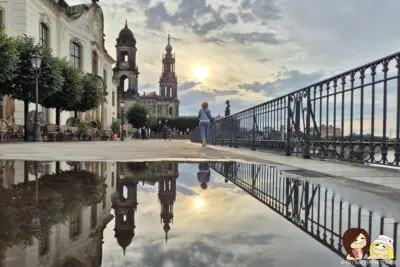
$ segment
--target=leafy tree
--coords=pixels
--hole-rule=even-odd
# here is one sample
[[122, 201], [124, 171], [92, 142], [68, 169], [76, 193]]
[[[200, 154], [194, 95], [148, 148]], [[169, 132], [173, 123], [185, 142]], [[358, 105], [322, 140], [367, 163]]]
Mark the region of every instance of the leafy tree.
[[149, 114], [149, 113], [146, 107], [140, 104], [135, 104], [134, 106], [129, 109], [126, 116], [129, 123], [135, 128], [140, 128], [147, 125], [147, 120], [146, 115]]
[[1, 57], [0, 64], [0, 88], [8, 81], [13, 79], [16, 71], [19, 57], [18, 58], [18, 53], [15, 42], [12, 38], [8, 37], [5, 33], [4, 28], [0, 27], [0, 59]]
[[16, 47], [19, 54], [19, 61], [17, 65], [16, 75], [1, 88], [1, 93], [10, 96], [11, 98], [20, 100], [24, 102], [24, 119], [25, 133], [24, 140], [28, 139], [27, 127], [26, 129], [30, 102], [35, 102], [36, 100], [35, 74], [31, 64], [31, 55], [36, 52], [41, 52], [42, 60], [39, 79], [39, 101], [44, 99], [61, 89], [64, 81], [61, 71], [61, 69], [57, 61], [52, 55], [51, 50], [38, 46], [32, 37], [25, 35], [21, 35], [16, 38]]
[[111, 130], [113, 133], [114, 134], [118, 134], [120, 130], [120, 125], [119, 121], [114, 121], [113, 123], [112, 121], [111, 127], [110, 125]]
[[76, 103], [80, 103], [83, 93], [83, 80], [81, 71], [73, 67], [69, 62], [64, 59], [56, 59], [61, 69], [64, 80], [63, 86], [60, 90], [44, 99], [41, 103], [44, 107], [49, 108], [56, 108], [56, 124], [60, 126], [60, 115], [63, 110], [70, 111], [75, 111]]
[[[92, 74], [87, 73], [83, 77], [83, 93], [80, 101], [78, 101], [74, 111], [78, 111], [84, 112], [92, 109], [100, 105], [103, 99], [104, 85], [103, 79], [99, 76]], [[76, 118], [76, 112], [75, 113]]]

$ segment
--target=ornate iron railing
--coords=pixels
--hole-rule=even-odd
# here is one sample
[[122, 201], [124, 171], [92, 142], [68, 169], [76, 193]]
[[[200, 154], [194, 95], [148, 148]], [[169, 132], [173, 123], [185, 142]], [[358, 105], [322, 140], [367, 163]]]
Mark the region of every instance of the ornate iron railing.
[[[400, 52], [399, 52], [308, 86], [283, 96], [215, 121], [208, 141], [215, 145], [228, 145], [232, 147], [248, 147], [254, 150], [262, 149], [284, 153], [288, 155], [297, 154], [307, 158], [311, 156], [386, 165], [400, 166]], [[198, 128], [192, 134], [192, 142], [199, 142], [200, 138]]]
[[[319, 242], [344, 259], [347, 254], [342, 244], [342, 237], [345, 231], [350, 228], [362, 228], [368, 231], [370, 242], [379, 235], [386, 235], [394, 239], [394, 247], [397, 251], [398, 222], [344, 200], [337, 194], [319, 184], [313, 184], [307, 181], [287, 177], [278, 168], [266, 165], [231, 162], [213, 162], [210, 167], [217, 172], [279, 214]], [[377, 266], [395, 266], [395, 259], [393, 263], [380, 261]], [[353, 266], [371, 266], [372, 261], [365, 261], [363, 265], [352, 261]]]

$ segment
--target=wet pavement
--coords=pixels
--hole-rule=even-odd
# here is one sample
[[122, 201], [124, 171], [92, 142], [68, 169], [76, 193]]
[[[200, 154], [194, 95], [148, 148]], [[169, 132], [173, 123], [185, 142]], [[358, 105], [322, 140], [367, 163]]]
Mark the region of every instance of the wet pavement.
[[[355, 186], [345, 180], [300, 175], [278, 166], [231, 161], [227, 162], [216, 161], [195, 163], [181, 162], [55, 162], [13, 161], [0, 161], [0, 267], [50, 266], [185, 266], [300, 266], [395, 266], [395, 261], [344, 261], [347, 255], [342, 236], [350, 228], [363, 228], [367, 234], [367, 241], [372, 242], [381, 234], [392, 238], [395, 257], [399, 252], [397, 241], [399, 237], [398, 224], [400, 216], [399, 194], [393, 189], [365, 186]], [[367, 251], [364, 260], [370, 255]]]

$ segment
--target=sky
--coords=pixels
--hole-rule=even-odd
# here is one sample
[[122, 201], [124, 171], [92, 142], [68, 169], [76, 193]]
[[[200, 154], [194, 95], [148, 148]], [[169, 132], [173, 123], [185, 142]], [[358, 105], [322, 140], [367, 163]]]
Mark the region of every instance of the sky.
[[[137, 63], [140, 72], [139, 81], [140, 92], [158, 92], [158, 82], [161, 72], [161, 58], [170, 32], [172, 45], [176, 54], [176, 72], [178, 79], [178, 96], [181, 102], [180, 115], [195, 115], [202, 101], [208, 101], [213, 115], [224, 114], [226, 100], [230, 100], [232, 113], [251, 107], [318, 81], [398, 51], [400, 46], [400, 29], [396, 24], [400, 2], [396, 0], [386, 0], [384, 5], [374, 0], [339, 0], [335, 1], [321, 0], [182, 0], [159, 1], [147, 0], [132, 1], [128, 0], [99, 0], [105, 16], [106, 47], [111, 55], [115, 58], [115, 44], [119, 31], [124, 28], [125, 18], [137, 41]], [[208, 77], [203, 80], [197, 80], [194, 71], [195, 67], [200, 65], [208, 68]], [[81, 0], [68, 0], [69, 4], [85, 3]]]

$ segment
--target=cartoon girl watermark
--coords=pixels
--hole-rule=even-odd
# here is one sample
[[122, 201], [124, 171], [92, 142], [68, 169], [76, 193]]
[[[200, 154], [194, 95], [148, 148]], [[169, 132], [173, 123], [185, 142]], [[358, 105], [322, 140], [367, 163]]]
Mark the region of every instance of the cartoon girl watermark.
[[393, 239], [387, 236], [383, 235], [379, 235], [376, 240], [371, 243], [370, 248], [369, 255], [368, 259], [383, 260], [393, 260], [394, 258], [394, 250], [393, 243], [394, 243]]
[[347, 253], [346, 258], [348, 260], [360, 260], [364, 258], [367, 252], [367, 250], [369, 246], [369, 236], [367, 232], [363, 229], [353, 228], [349, 228], [344, 234], [342, 239], [343, 245]]

